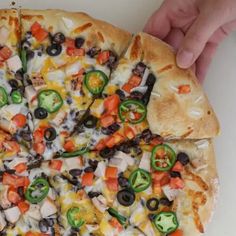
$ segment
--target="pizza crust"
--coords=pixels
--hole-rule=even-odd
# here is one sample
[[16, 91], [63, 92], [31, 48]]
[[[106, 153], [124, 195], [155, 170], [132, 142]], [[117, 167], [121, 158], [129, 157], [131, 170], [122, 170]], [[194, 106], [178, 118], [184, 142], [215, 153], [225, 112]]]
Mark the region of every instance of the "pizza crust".
[[110, 24], [100, 20], [95, 19], [84, 13], [80, 12], [68, 12], [61, 10], [21, 10], [22, 26], [22, 34], [24, 35], [30, 28], [32, 24], [36, 21], [40, 23], [43, 27], [47, 29], [52, 33], [60, 32], [64, 33], [66, 37], [74, 37], [80, 36], [85, 38], [87, 48], [90, 48], [94, 46], [97, 46], [104, 50], [104, 49], [108, 49], [113, 50], [118, 56], [122, 54], [126, 49], [131, 39], [131, 34]]
[[[219, 132], [219, 124], [215, 114], [208, 100], [194, 74], [189, 70], [185, 70], [178, 68], [176, 64], [174, 51], [171, 47], [160, 40], [144, 33], [140, 33], [134, 37], [131, 45], [125, 56], [132, 63], [136, 63], [141, 60], [147, 65], [148, 65], [157, 78], [148, 106], [148, 111], [147, 118], [152, 132], [160, 135], [167, 139], [195, 139], [215, 137]], [[187, 94], [178, 94], [179, 86], [183, 85], [187, 85], [190, 86], [191, 92]]]

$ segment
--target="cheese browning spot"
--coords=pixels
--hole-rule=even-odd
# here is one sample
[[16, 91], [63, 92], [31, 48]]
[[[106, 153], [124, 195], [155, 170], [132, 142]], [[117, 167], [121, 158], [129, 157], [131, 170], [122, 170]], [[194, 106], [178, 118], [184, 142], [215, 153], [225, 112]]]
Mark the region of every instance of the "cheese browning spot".
[[171, 64], [170, 64], [168, 65], [167, 65], [164, 67], [158, 70], [159, 75], [160, 74], [166, 71], [170, 70], [175, 66]]
[[83, 25], [78, 27], [74, 30], [74, 33], [78, 33], [77, 34], [81, 33], [89, 28], [94, 24], [91, 23], [87, 23]]
[[133, 60], [138, 59], [139, 55], [141, 54], [142, 50], [141, 38], [140, 35], [137, 35], [134, 39], [134, 40], [131, 50], [130, 55], [130, 59]]

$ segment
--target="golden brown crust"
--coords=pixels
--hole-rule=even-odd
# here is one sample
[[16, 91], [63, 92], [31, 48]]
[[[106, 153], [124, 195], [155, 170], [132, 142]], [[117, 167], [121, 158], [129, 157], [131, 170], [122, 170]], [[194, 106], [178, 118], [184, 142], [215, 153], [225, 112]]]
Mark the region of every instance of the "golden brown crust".
[[59, 32], [63, 32], [67, 37], [75, 37], [80, 36], [85, 37], [86, 41], [87, 47], [98, 46], [103, 49], [107, 49], [114, 50], [119, 56], [126, 49], [131, 38], [131, 34], [110, 24], [93, 18], [84, 13], [80, 12], [77, 13], [73, 12], [68, 12], [61, 10], [21, 10], [22, 26], [22, 32], [23, 34], [29, 30], [31, 25], [36, 21], [37, 21], [44, 27], [49, 30], [53, 33]]
[[[173, 50], [171, 47], [160, 40], [144, 33], [140, 33], [135, 36], [126, 54], [127, 63], [134, 64], [141, 60], [149, 66], [151, 70], [157, 77], [157, 81], [154, 87], [148, 106], [148, 113], [147, 117], [149, 122], [150, 128], [153, 133], [157, 133], [166, 138], [195, 139], [208, 138], [216, 136], [219, 132], [219, 124], [215, 114], [194, 74], [189, 70], [183, 70], [177, 67], [175, 60], [175, 55]], [[179, 94], [179, 87], [187, 85], [190, 89], [189, 93]]]
[[177, 141], [170, 144], [177, 150], [185, 152], [189, 155], [192, 167], [187, 167], [182, 176], [185, 182], [185, 187], [178, 196], [177, 201], [175, 206], [177, 209], [177, 215], [180, 222], [180, 228], [183, 229], [185, 235], [197, 236], [204, 232], [207, 224], [211, 218], [213, 213], [218, 193], [218, 189], [219, 185], [217, 172], [213, 145], [212, 140], [201, 140], [197, 141]]

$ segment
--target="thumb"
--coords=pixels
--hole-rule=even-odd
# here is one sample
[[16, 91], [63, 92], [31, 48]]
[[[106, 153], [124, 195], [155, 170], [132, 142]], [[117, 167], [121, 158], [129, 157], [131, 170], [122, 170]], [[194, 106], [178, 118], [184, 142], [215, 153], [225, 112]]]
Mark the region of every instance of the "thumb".
[[176, 59], [177, 63], [180, 68], [188, 68], [192, 66], [193, 64], [197, 59], [205, 47], [205, 46], [207, 42], [216, 30], [224, 23], [224, 19], [218, 19], [220, 18], [218, 14], [211, 13], [211, 15], [204, 14], [200, 14], [196, 20], [187, 32], [185, 37], [182, 42], [177, 53], [177, 55]]

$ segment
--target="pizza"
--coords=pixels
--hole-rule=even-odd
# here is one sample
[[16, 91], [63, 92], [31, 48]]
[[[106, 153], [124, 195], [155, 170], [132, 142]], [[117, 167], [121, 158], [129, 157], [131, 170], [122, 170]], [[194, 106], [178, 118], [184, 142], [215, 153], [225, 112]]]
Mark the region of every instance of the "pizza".
[[171, 46], [143, 32], [133, 35], [108, 23], [93, 18], [84, 13], [75, 13], [58, 10], [1, 10], [0, 25], [0, 194], [0, 234], [12, 236], [37, 236], [56, 235], [72, 236], [81, 235], [114, 236], [118, 235], [171, 236], [195, 236], [203, 234], [214, 210], [218, 189], [218, 180], [212, 139], [219, 133], [219, 123], [209, 102], [192, 71], [179, 69], [175, 62], [175, 54]]

